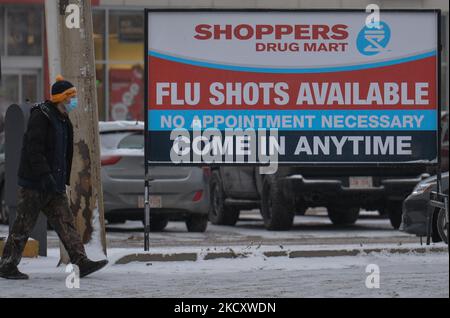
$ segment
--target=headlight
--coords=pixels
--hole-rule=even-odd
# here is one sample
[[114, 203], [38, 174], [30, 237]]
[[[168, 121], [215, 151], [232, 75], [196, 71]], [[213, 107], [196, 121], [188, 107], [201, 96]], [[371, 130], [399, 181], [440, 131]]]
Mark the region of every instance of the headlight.
[[434, 185], [429, 183], [425, 183], [423, 184], [419, 184], [414, 188], [413, 193], [414, 194], [421, 194], [425, 192], [430, 191], [433, 186]]

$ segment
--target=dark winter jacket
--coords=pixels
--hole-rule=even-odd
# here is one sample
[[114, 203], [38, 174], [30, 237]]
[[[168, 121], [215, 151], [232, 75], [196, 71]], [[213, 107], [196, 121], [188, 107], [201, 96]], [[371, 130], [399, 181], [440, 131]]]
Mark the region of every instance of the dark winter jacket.
[[21, 159], [18, 173], [20, 186], [43, 191], [43, 181], [51, 174], [56, 182], [56, 191], [61, 193], [65, 191], [65, 185], [69, 184], [73, 153], [73, 127], [68, 117], [60, 113], [52, 102], [48, 101], [33, 107], [30, 112], [30, 116], [26, 132], [24, 136], [21, 155]]

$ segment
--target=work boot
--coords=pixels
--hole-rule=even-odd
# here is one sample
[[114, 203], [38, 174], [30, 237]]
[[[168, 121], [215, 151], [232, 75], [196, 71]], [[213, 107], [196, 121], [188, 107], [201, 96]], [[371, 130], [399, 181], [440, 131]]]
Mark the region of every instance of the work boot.
[[84, 277], [90, 274], [99, 270], [108, 264], [107, 260], [96, 261], [92, 261], [88, 259], [84, 259], [77, 264], [79, 269], [80, 274], [80, 278]]
[[18, 270], [17, 266], [10, 264], [3, 264], [5, 265], [0, 265], [0, 277], [2, 278], [14, 280], [25, 280], [29, 278], [27, 274], [22, 273]]

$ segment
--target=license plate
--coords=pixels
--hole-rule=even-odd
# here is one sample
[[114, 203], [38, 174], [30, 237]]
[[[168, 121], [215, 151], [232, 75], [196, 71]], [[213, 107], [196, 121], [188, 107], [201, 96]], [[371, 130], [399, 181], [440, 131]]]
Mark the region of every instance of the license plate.
[[372, 188], [373, 186], [373, 181], [372, 177], [349, 177], [349, 188], [354, 189], [361, 189]]
[[[157, 196], [151, 195], [149, 198], [150, 209], [151, 208], [162, 208], [162, 200], [161, 196]], [[138, 208], [143, 208], [145, 207], [145, 203], [144, 196], [139, 196], [138, 199]]]

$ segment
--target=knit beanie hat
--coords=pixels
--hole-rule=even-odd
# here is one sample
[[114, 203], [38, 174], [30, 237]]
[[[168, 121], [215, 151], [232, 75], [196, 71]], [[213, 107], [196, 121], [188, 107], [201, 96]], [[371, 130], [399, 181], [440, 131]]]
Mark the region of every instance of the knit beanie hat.
[[52, 85], [51, 92], [51, 101], [54, 103], [58, 103], [63, 101], [76, 95], [76, 89], [73, 84], [68, 81], [64, 80], [64, 78], [60, 75], [59, 74], [56, 78], [56, 82]]

